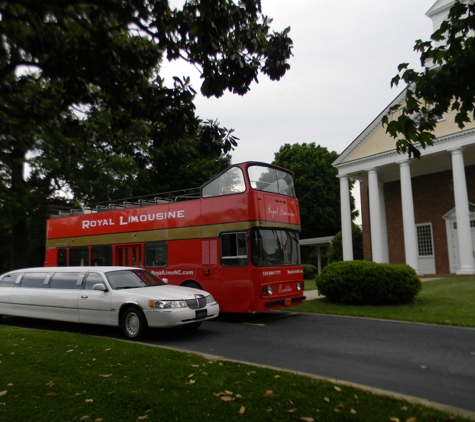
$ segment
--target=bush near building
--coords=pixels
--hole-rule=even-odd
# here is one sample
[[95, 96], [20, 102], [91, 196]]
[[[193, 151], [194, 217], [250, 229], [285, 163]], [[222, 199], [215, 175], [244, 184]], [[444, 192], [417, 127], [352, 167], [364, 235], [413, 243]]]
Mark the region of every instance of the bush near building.
[[317, 288], [321, 294], [331, 301], [347, 304], [386, 305], [411, 303], [421, 289], [421, 282], [413, 268], [407, 265], [383, 264], [365, 261], [345, 261], [331, 263], [323, 269], [322, 273], [315, 278]]
[[309, 264], [303, 264], [303, 268], [304, 280], [309, 280], [314, 279], [317, 274], [318, 276], [318, 269], [315, 265]]

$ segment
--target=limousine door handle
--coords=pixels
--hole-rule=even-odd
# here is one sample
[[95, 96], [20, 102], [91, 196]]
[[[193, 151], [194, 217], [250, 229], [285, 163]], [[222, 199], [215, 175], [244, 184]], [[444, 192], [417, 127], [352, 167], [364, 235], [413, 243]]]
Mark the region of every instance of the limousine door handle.
[[84, 299], [89, 297], [86, 295], [81, 295], [81, 298], [85, 298]]

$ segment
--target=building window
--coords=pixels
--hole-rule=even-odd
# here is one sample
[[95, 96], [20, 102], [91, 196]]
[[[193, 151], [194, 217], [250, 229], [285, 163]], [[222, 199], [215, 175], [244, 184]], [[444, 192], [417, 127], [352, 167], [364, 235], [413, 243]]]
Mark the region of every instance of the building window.
[[[471, 220], [470, 221], [470, 226], [471, 228], [475, 228], [475, 219]], [[455, 222], [457, 221], [453, 222], [453, 226], [454, 230], [457, 230], [457, 222]]]
[[426, 223], [422, 224], [416, 224], [417, 231], [418, 245], [418, 253], [419, 257], [427, 257], [434, 256], [433, 245], [432, 227], [431, 223]]

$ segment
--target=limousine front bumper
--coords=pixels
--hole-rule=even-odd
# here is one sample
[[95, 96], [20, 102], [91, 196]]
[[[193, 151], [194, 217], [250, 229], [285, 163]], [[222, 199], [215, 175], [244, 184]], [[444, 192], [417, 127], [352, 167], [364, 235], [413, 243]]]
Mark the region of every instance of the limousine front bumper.
[[145, 309], [144, 312], [149, 327], [153, 328], [173, 326], [196, 322], [203, 321], [215, 318], [219, 315], [219, 305], [215, 302], [201, 309], [180, 308], [168, 309]]

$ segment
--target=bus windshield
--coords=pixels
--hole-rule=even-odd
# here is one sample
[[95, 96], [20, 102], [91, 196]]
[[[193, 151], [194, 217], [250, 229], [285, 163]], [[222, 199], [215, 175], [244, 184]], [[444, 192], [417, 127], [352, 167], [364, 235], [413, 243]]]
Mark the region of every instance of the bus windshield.
[[292, 174], [277, 169], [260, 165], [253, 165], [248, 168], [249, 179], [250, 181], [252, 189], [281, 194], [287, 196], [296, 197], [295, 189], [294, 186]]
[[290, 230], [280, 229], [252, 229], [252, 262], [254, 266], [263, 267], [261, 266], [300, 265], [298, 236], [296, 232]]

